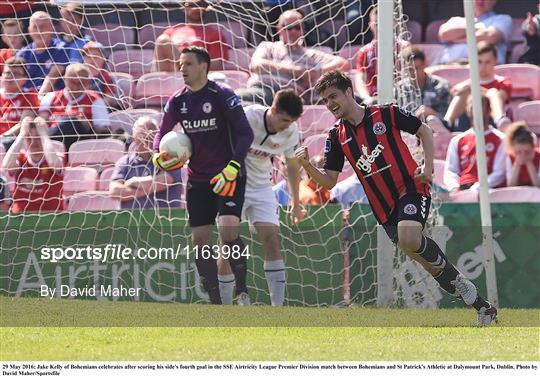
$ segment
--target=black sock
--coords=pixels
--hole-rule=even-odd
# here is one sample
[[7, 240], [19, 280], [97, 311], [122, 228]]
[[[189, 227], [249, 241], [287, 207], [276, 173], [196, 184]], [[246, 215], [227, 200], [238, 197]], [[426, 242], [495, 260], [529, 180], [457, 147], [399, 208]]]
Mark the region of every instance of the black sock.
[[[241, 255], [244, 251], [245, 247], [244, 243], [240, 237], [239, 237], [232, 241], [226, 242], [224, 243], [229, 247], [230, 255], [228, 260], [235, 278], [235, 295], [238, 295], [243, 292], [247, 293], [247, 287], [246, 283], [247, 273], [247, 257]], [[240, 255], [238, 258], [238, 253], [235, 251], [239, 251]], [[234, 255], [235, 257], [233, 257], [233, 250], [235, 250]]]
[[219, 284], [217, 274], [217, 265], [216, 260], [211, 257], [207, 259], [200, 257], [195, 260], [201, 283], [208, 294], [210, 299], [211, 304], [222, 304], [219, 289]]
[[456, 294], [455, 286], [450, 283], [455, 280], [459, 272], [447, 258], [438, 245], [432, 239], [422, 235], [422, 242], [419, 250], [415, 252], [421, 257], [435, 267], [441, 269], [440, 273], [436, 276], [433, 277], [445, 291], [452, 295]]
[[488, 308], [491, 306], [489, 302], [484, 299], [479, 295], [475, 301], [472, 305], [472, 307], [473, 307], [478, 311], [483, 307]]

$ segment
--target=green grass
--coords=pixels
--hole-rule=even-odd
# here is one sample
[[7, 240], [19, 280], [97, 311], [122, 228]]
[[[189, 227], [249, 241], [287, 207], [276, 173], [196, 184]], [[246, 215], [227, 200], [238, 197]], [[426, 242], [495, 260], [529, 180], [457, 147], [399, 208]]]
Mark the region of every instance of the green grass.
[[475, 312], [468, 309], [422, 310], [359, 308], [337, 309], [325, 308], [219, 307], [202, 305], [56, 300], [4, 298], [0, 299], [0, 360], [101, 360], [330, 360], [390, 360], [503, 361], [508, 360], [523, 361], [540, 360], [539, 339], [540, 310], [500, 310], [500, 324], [487, 328], [475, 328]]

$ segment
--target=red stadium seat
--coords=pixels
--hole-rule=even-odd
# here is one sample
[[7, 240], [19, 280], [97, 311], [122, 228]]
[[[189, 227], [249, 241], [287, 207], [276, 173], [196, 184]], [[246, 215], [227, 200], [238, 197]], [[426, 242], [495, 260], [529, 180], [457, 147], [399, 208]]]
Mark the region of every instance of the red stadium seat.
[[540, 99], [535, 101], [531, 101], [522, 103], [518, 106], [517, 115], [514, 117], [517, 119], [526, 121], [528, 125], [536, 134], [540, 134]]
[[441, 19], [443, 20], [438, 20], [430, 22], [427, 26], [426, 29], [425, 43], [431, 43], [435, 44], [441, 42], [438, 35], [439, 29], [441, 25], [447, 21], [446, 19]]
[[137, 48], [126, 48], [128, 49], [113, 51], [109, 58], [110, 63], [112, 67], [113, 72], [127, 73], [131, 75], [135, 78], [138, 78], [142, 75], [151, 71], [152, 62], [154, 54], [153, 50], [148, 50]]
[[209, 78], [217, 81], [221, 81], [221, 79], [217, 79], [220, 75], [224, 76], [224, 82], [228, 85], [234, 90], [246, 87], [247, 82], [249, 78], [249, 73], [244, 71], [228, 70], [221, 71], [210, 71]]
[[434, 169], [433, 182], [440, 187], [446, 189], [446, 186], [444, 182], [444, 176], [445, 160], [438, 159], [434, 159]]
[[422, 41], [422, 27], [420, 23], [416, 21], [412, 20], [408, 20], [406, 23], [406, 27], [409, 32], [411, 33], [411, 37], [410, 42], [413, 44], [421, 43]]
[[84, 192], [76, 194], [71, 197], [68, 202], [68, 211], [105, 211], [120, 210], [120, 201], [110, 197], [107, 192], [95, 191], [91, 191], [89, 192]]
[[94, 168], [88, 167], [83, 167], [66, 167], [64, 170], [64, 196], [70, 196], [76, 193], [81, 192], [95, 190], [97, 182], [97, 172]]
[[99, 176], [98, 184], [97, 187], [99, 191], [107, 191], [109, 190], [109, 186], [113, 172], [114, 172], [115, 168], [116, 167], [112, 166], [104, 169]]
[[70, 166], [78, 166], [83, 165], [104, 167], [102, 166], [112, 165], [124, 155], [124, 144], [122, 141], [114, 139], [99, 139], [95, 140], [85, 140], [76, 142], [72, 144], [69, 150], [69, 156]]
[[540, 67], [530, 64], [504, 64], [495, 66], [495, 72], [496, 74], [510, 78], [512, 82], [512, 98], [527, 98], [531, 100], [540, 99]]
[[131, 107], [132, 102], [133, 98], [133, 93], [134, 79], [131, 74], [123, 73], [111, 73], [111, 76], [116, 84], [118, 91], [118, 97], [116, 103], [119, 106], [126, 109]]
[[120, 25], [118, 24], [106, 24], [96, 26], [87, 30], [87, 33], [95, 40], [99, 42], [104, 46], [116, 50], [122, 50], [135, 45], [136, 37], [134, 28]]
[[322, 155], [324, 153], [325, 141], [328, 135], [324, 134], [317, 134], [319, 135], [314, 135], [310, 136], [305, 139], [303, 144], [308, 147], [308, 151], [310, 158], [320, 154]]
[[159, 111], [152, 109], [131, 109], [123, 111], [118, 111], [114, 112], [109, 115], [110, 125], [111, 130], [116, 131], [120, 129], [125, 131], [130, 134], [132, 134], [132, 128], [135, 121], [140, 117], [145, 116], [149, 116], [155, 119], [158, 125], [160, 123], [162, 115]]
[[518, 59], [526, 52], [527, 48], [527, 47], [526, 43], [522, 43], [515, 45], [512, 49], [510, 60], [509, 62], [512, 63], [518, 63]]
[[458, 191], [451, 194], [450, 193], [449, 199], [451, 202], [462, 203], [474, 203], [479, 201], [478, 191], [471, 190], [469, 189], [470, 190]]
[[416, 47], [422, 50], [426, 56], [426, 65], [430, 65], [434, 63], [441, 52], [444, 48], [444, 45], [440, 44], [415, 44], [414, 48], [415, 47]]
[[50, 140], [51, 144], [52, 144], [54, 149], [57, 154], [64, 155], [66, 151], [65, 148], [65, 144], [60, 141], [54, 140]]
[[141, 107], [154, 106], [162, 108], [171, 95], [182, 87], [184, 83], [181, 73], [171, 72], [155, 72], [142, 75], [137, 82], [135, 90], [135, 96], [134, 107]]
[[463, 81], [469, 78], [470, 74], [468, 66], [446, 65], [438, 65], [425, 68], [427, 72], [437, 76], [441, 77], [447, 80], [450, 88], [451, 88], [458, 83]]
[[335, 117], [329, 112], [325, 105], [306, 105], [304, 108], [304, 112], [298, 121], [301, 138], [306, 138], [307, 136], [321, 134], [326, 135], [329, 128], [331, 128], [336, 121]]
[[253, 53], [255, 50], [255, 48], [239, 48], [237, 49], [233, 49], [229, 50], [229, 61], [227, 61], [225, 65], [227, 69], [234, 70], [238, 69], [240, 70], [249, 71], [249, 67]]
[[148, 24], [141, 27], [138, 31], [138, 41], [140, 46], [145, 49], [154, 49], [156, 40], [167, 28], [171, 26], [169, 22], [158, 22], [154, 24]]
[[525, 186], [520, 186], [516, 187], [508, 187], [495, 189], [490, 191], [489, 196], [490, 202], [508, 203], [510, 202], [515, 203], [519, 202], [534, 203], [540, 203], [540, 188]]

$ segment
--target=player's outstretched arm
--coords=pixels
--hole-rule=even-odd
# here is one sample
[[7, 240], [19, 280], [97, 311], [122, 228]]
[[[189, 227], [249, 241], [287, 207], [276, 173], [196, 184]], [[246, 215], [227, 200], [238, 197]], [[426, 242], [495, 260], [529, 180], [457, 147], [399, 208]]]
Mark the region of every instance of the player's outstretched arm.
[[426, 124], [422, 124], [417, 131], [416, 135], [421, 141], [424, 152], [424, 166], [419, 167], [415, 173], [418, 178], [426, 183], [430, 183], [432, 181], [434, 160], [434, 153], [433, 132]]
[[299, 161], [295, 158], [286, 158], [286, 164], [288, 180], [289, 192], [291, 192], [292, 199], [291, 214], [291, 219], [294, 224], [296, 224], [305, 218], [306, 211], [301, 208], [299, 197], [300, 169], [300, 165]]
[[336, 185], [339, 175], [339, 171], [326, 170], [321, 170], [315, 167], [310, 163], [308, 151], [306, 146], [302, 146], [297, 148], [295, 152], [295, 156], [298, 160], [300, 164], [310, 176], [314, 180], [323, 187], [327, 189], [332, 189]]

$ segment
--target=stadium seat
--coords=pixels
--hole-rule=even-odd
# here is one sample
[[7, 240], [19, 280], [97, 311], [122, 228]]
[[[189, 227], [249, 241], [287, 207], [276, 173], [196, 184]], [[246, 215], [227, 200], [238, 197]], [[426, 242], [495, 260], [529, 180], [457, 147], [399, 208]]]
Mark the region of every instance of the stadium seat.
[[120, 210], [120, 201], [110, 197], [107, 192], [95, 191], [89, 191], [76, 194], [71, 197], [68, 202], [68, 211], [103, 211]]
[[229, 50], [229, 61], [227, 61], [225, 65], [227, 69], [234, 70], [238, 69], [241, 70], [249, 71], [249, 67], [252, 55], [256, 48], [239, 48], [237, 49], [233, 49]]
[[435, 147], [434, 154], [434, 158], [443, 160], [446, 159], [447, 150], [451, 139], [454, 137], [454, 134], [447, 132], [437, 132], [433, 134], [434, 149]]
[[123, 73], [111, 73], [111, 76], [116, 84], [118, 91], [118, 97], [116, 103], [121, 109], [127, 109], [131, 107], [133, 98], [133, 91], [134, 79], [131, 74]]
[[512, 31], [510, 40], [510, 44], [513, 45], [523, 43], [525, 40], [525, 38], [522, 31], [521, 26], [525, 19], [526, 18], [513, 18], [512, 21]]
[[[209, 78], [214, 79], [221, 75], [223, 76], [226, 84], [230, 86], [233, 90], [237, 90], [237, 89], [246, 87], [247, 82], [249, 78], [249, 73], [244, 71], [230, 70], [224, 70], [220, 71], [213, 71], [209, 73]], [[215, 81], [221, 81], [219, 78]]]
[[70, 166], [78, 166], [82, 165], [104, 167], [102, 166], [112, 165], [124, 155], [124, 144], [122, 141], [114, 139], [99, 139], [95, 140], [85, 140], [76, 142], [72, 144], [69, 150], [69, 156]]
[[446, 189], [446, 186], [444, 182], [444, 176], [445, 160], [438, 159], [434, 159], [434, 168], [433, 183], [437, 185], [442, 188]]
[[153, 106], [163, 108], [166, 102], [172, 94], [181, 88], [184, 83], [183, 79], [180, 73], [170, 72], [154, 72], [142, 75], [137, 82], [135, 90], [135, 94], [134, 107], [142, 107]]
[[96, 189], [97, 179], [97, 172], [94, 168], [88, 167], [84, 167], [80, 166], [78, 167], [66, 167], [64, 170], [64, 196], [68, 197], [78, 192], [91, 191]]
[[64, 155], [66, 151], [65, 148], [65, 144], [60, 141], [54, 140], [50, 140], [51, 144], [52, 144], [54, 149], [57, 154]]
[[463, 191], [459, 191], [452, 193], [449, 197], [449, 201], [457, 203], [475, 203], [479, 201], [479, 199], [478, 192], [473, 190], [465, 190]]
[[[229, 47], [229, 51], [239, 48], [247, 48], [248, 32], [246, 26], [239, 22], [228, 20], [220, 20], [218, 24], [217, 23], [218, 28], [224, 37]], [[217, 24], [212, 24], [215, 26]]]
[[328, 129], [331, 128], [336, 121], [335, 117], [332, 115], [324, 105], [306, 105], [304, 108], [304, 112], [298, 121], [301, 138], [305, 138], [311, 135], [315, 135], [322, 134], [326, 136]]
[[171, 26], [169, 22], [157, 22], [153, 24], [148, 24], [141, 27], [138, 31], [138, 42], [140, 46], [144, 49], [154, 49], [156, 40], [167, 28]]
[[349, 61], [352, 67], [356, 67], [356, 60], [357, 54], [362, 45], [348, 45], [339, 50], [339, 56], [343, 57]]
[[518, 59], [524, 54], [527, 49], [527, 47], [526, 43], [521, 43], [512, 47], [511, 56], [509, 62], [513, 64], [518, 63]]
[[310, 158], [311, 158], [319, 154], [323, 154], [324, 153], [325, 141], [328, 135], [324, 134], [316, 134], [318, 135], [314, 135], [307, 137], [304, 141], [304, 146], [308, 147], [308, 151]]
[[516, 187], [509, 187], [501, 188], [490, 190], [489, 195], [490, 202], [499, 203], [516, 203], [520, 202], [533, 203], [540, 203], [540, 188], [529, 186], [518, 186]]
[[526, 121], [530, 128], [535, 130], [535, 133], [539, 133], [540, 127], [540, 99], [535, 101], [523, 102], [518, 107], [517, 113], [515, 117], [518, 120], [522, 120]]
[[118, 24], [108, 23], [110, 24], [101, 25], [88, 29], [87, 32], [93, 40], [97, 41], [107, 48], [115, 50], [122, 50], [135, 45], [136, 40], [135, 29], [131, 27], [123, 26]]
[[425, 43], [427, 43], [436, 44], [441, 42], [438, 35], [439, 29], [441, 25], [447, 21], [447, 19], [442, 19], [440, 20], [436, 20], [429, 23], [426, 28]]
[[415, 44], [414, 48], [415, 47], [416, 47], [420, 49], [425, 53], [426, 59], [426, 65], [428, 66], [434, 63], [434, 62], [444, 48], [444, 45], [440, 44]]
[[450, 88], [454, 86], [458, 83], [468, 79], [470, 75], [468, 66], [448, 65], [438, 65], [436, 66], [432, 66], [425, 68], [426, 72], [443, 78], [447, 80]]
[[159, 126], [162, 116], [161, 112], [154, 109], [130, 109], [123, 111], [118, 111], [114, 112], [109, 115], [110, 127], [113, 132], [120, 130], [124, 130], [131, 135], [132, 133], [132, 127], [135, 121], [140, 117], [145, 116], [149, 116], [155, 119]]
[[153, 50], [147, 50], [139, 48], [127, 48], [122, 50], [113, 51], [109, 58], [109, 61], [113, 72], [123, 73], [127, 73], [131, 75], [135, 78], [138, 78], [142, 75], [151, 71], [152, 62], [154, 54]]
[[354, 175], [355, 175], [355, 173], [353, 169], [349, 163], [347, 162], [346, 162], [343, 167], [342, 171], [339, 175], [338, 178], [338, 182], [340, 182]]
[[526, 98], [532, 100], [540, 99], [540, 67], [530, 64], [504, 64], [495, 66], [495, 72], [496, 74], [510, 78], [512, 82], [512, 98]]
[[409, 31], [411, 35], [410, 42], [413, 44], [417, 44], [422, 42], [422, 27], [420, 23], [416, 21], [412, 20], [408, 20], [406, 23], [406, 27], [408, 31]]
[[109, 190], [109, 186], [113, 172], [114, 172], [115, 168], [116, 167], [112, 166], [104, 169], [99, 176], [98, 184], [97, 185], [97, 189], [100, 191], [107, 191]]

